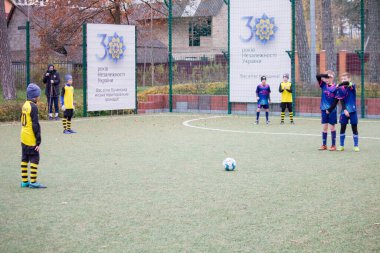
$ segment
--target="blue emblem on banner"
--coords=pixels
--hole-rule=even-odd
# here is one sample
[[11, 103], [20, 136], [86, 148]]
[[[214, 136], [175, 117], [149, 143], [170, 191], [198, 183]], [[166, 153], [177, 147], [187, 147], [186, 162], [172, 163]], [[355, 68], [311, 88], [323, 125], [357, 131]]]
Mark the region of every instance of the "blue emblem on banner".
[[253, 28], [253, 31], [255, 35], [256, 39], [265, 44], [269, 41], [273, 40], [275, 36], [274, 37], [276, 30], [277, 32], [278, 28], [275, 24], [274, 17], [270, 18], [265, 14], [263, 14], [261, 18], [256, 18], [255, 20], [255, 24]]
[[[100, 44], [104, 50], [102, 55], [100, 55], [96, 54], [96, 56], [99, 61], [104, 61], [108, 55], [110, 59], [116, 63], [124, 57], [124, 53], [126, 49], [126, 47], [122, 36], [120, 36], [115, 32], [113, 36], [107, 36], [107, 34], [98, 34], [97, 37], [101, 38], [101, 40]], [[108, 37], [108, 42], [106, 45], [106, 40]]]
[[119, 35], [115, 32], [113, 36], [109, 36], [108, 38], [108, 42], [107, 47], [108, 54], [111, 60], [112, 60], [116, 63], [121, 59], [123, 58], [126, 47], [124, 43], [123, 38], [122, 36], [117, 36]]

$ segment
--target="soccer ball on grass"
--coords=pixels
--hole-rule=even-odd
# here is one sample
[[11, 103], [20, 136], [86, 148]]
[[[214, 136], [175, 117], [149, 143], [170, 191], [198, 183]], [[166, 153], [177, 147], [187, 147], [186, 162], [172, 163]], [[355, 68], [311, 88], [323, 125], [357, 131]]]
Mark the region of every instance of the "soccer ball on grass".
[[231, 171], [235, 170], [236, 166], [236, 161], [232, 158], [226, 158], [223, 162], [223, 166], [226, 171]]

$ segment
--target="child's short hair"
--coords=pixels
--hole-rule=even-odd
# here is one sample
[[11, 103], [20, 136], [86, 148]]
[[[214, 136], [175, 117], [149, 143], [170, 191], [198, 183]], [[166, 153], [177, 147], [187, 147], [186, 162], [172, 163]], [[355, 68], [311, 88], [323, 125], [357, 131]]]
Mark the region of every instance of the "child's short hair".
[[334, 77], [335, 77], [335, 75], [334, 71], [330, 70], [328, 70], [327, 69], [326, 74], [331, 75]]
[[345, 72], [341, 74], [340, 77], [344, 77], [351, 78], [351, 76], [349, 72]]

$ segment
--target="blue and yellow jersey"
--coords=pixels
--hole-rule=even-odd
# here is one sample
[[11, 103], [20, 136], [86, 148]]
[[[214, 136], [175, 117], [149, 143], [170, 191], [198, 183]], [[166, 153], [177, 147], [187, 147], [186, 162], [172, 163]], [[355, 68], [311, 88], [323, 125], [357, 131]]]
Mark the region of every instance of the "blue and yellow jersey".
[[322, 91], [321, 96], [321, 100], [320, 109], [323, 110], [328, 110], [333, 104], [336, 96], [336, 92], [337, 88], [335, 84], [329, 85], [326, 83], [322, 81], [321, 80], [320, 86]]
[[74, 90], [73, 86], [67, 84], [62, 88], [61, 97], [61, 104], [65, 106], [66, 109], [74, 109]]
[[279, 87], [279, 91], [281, 94], [281, 102], [293, 102], [292, 95], [292, 86], [291, 82], [281, 82]]
[[33, 146], [40, 145], [41, 141], [40, 127], [38, 119], [38, 109], [37, 105], [33, 102], [28, 100], [24, 104], [22, 108], [21, 122], [22, 126], [21, 131], [21, 142], [25, 145], [29, 146]]
[[270, 94], [271, 93], [270, 86], [268, 84], [264, 85], [262, 84], [260, 84], [257, 86], [256, 93], [259, 98], [258, 104], [263, 105], [267, 105], [269, 104]]

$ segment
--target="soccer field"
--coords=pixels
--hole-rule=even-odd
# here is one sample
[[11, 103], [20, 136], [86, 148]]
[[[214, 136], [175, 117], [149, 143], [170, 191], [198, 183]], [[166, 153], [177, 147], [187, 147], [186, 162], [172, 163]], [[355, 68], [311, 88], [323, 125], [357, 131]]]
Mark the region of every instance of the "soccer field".
[[[321, 126], [318, 118], [295, 118], [296, 125], [279, 125], [279, 117], [271, 119], [272, 125], [253, 125], [254, 117], [177, 114], [152, 115], [80, 119], [73, 119], [73, 128], [80, 133], [73, 135], [63, 135], [61, 122], [41, 122], [42, 132], [41, 160], [39, 168], [38, 181], [47, 185], [48, 189], [21, 189], [20, 162], [21, 151], [19, 139], [20, 123], [0, 124], [0, 252], [294, 252], [380, 252], [380, 120], [359, 120], [360, 152], [352, 152], [351, 128], [347, 128], [346, 152], [317, 151], [321, 141]], [[237, 169], [232, 172], [223, 171], [222, 162], [225, 157], [233, 157], [237, 162]]]

